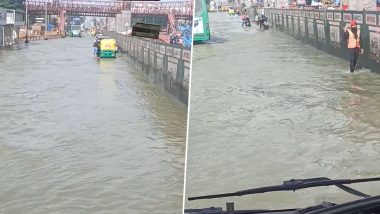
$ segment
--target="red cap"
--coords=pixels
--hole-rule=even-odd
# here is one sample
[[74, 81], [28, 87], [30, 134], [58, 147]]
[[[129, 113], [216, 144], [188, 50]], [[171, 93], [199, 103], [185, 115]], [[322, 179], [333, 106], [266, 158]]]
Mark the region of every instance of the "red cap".
[[351, 22], [351, 26], [356, 26], [357, 24], [356, 20], [352, 20]]

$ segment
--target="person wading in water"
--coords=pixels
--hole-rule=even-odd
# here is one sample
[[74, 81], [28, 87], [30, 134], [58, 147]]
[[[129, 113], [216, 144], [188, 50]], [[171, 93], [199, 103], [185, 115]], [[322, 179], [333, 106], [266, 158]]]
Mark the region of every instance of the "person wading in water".
[[361, 30], [357, 29], [357, 23], [354, 19], [352, 22], [351, 20], [351, 25], [350, 29], [344, 28], [345, 36], [346, 42], [347, 40], [347, 45], [350, 61], [350, 72], [353, 73], [356, 67], [358, 60], [359, 55], [360, 53], [363, 54], [363, 49], [360, 49], [360, 31]]

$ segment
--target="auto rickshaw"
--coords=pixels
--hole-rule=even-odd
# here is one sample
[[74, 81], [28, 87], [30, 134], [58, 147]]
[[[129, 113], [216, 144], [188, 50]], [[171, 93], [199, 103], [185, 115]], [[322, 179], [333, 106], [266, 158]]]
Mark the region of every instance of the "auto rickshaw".
[[117, 43], [115, 39], [109, 38], [103, 38], [105, 39], [101, 39], [100, 44], [100, 58], [116, 58], [117, 48]]
[[228, 14], [231, 15], [235, 15], [235, 10], [230, 7], [229, 9], [228, 7]]

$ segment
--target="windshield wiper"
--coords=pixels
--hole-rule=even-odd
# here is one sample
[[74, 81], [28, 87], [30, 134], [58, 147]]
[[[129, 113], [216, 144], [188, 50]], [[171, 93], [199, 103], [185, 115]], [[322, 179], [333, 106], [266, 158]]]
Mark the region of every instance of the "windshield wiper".
[[380, 181], [380, 177], [360, 179], [342, 179], [332, 180], [328, 178], [324, 177], [318, 177], [320, 178], [302, 179], [292, 179], [288, 181], [284, 181], [282, 185], [277, 185], [265, 187], [251, 189], [239, 191], [231, 193], [226, 193], [220, 194], [191, 197], [188, 198], [189, 201], [194, 200], [205, 199], [220, 198], [225, 197], [240, 196], [252, 194], [256, 194], [269, 192], [282, 191], [295, 191], [301, 189], [324, 186], [330, 186], [334, 185], [345, 191], [349, 193], [357, 196], [366, 198], [370, 197], [370, 196], [344, 185], [346, 184], [361, 183], [365, 182]]

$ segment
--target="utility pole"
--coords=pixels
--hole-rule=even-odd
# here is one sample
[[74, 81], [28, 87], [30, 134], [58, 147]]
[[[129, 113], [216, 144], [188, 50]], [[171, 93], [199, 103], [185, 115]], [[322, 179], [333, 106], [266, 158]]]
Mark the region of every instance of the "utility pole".
[[47, 0], [45, 0], [45, 28], [44, 35], [44, 39], [47, 40], [47, 25], [48, 27], [47, 22], [48, 22], [47, 17]]
[[29, 25], [28, 20], [28, 0], [25, 1], [26, 7], [26, 15], [25, 19], [26, 25], [26, 36], [25, 43], [27, 44], [29, 43], [28, 36], [28, 32], [29, 30], [28, 25], [29, 27], [28, 23]]

